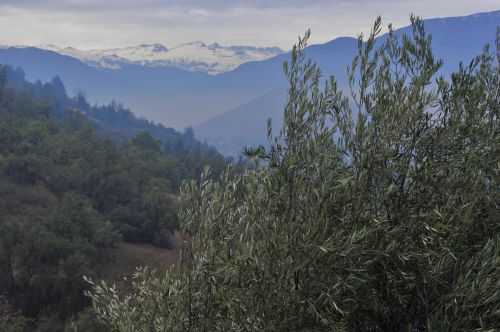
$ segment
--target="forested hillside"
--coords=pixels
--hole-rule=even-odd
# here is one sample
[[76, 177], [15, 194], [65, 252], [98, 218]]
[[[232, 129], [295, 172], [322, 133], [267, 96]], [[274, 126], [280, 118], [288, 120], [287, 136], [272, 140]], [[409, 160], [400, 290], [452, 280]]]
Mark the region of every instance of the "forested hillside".
[[137, 118], [130, 112], [116, 105], [91, 107], [82, 96], [67, 98], [62, 82], [57, 78], [48, 84], [25, 82], [23, 71], [0, 66], [0, 331], [16, 331], [13, 321], [25, 326], [25, 331], [63, 331], [65, 322], [74, 317], [89, 304], [82, 291], [87, 287], [83, 280], [83, 275], [100, 278], [102, 269], [113, 261], [113, 250], [121, 241], [152, 244], [164, 248], [171, 248], [175, 245], [174, 232], [178, 223], [176, 215], [179, 185], [184, 179], [196, 178], [206, 164], [221, 172], [225, 165], [224, 159], [215, 151], [197, 142], [189, 130], [182, 134]]
[[72, 110], [77, 111], [85, 115], [94, 125], [108, 136], [117, 139], [128, 139], [143, 131], [147, 131], [155, 138], [162, 142], [162, 150], [181, 158], [190, 158], [189, 165], [196, 164], [196, 159], [211, 159], [213, 163], [221, 161], [221, 157], [216, 150], [196, 140], [191, 129], [187, 129], [183, 134], [173, 129], [138, 117], [118, 103], [114, 102], [108, 105], [96, 106], [90, 105], [82, 93], [73, 98], [68, 97], [64, 84], [57, 75], [50, 82], [44, 83], [38, 81], [32, 84], [26, 80], [26, 76], [22, 68], [6, 67], [6, 85], [20, 93], [27, 94], [44, 101], [47, 105], [46, 111], [54, 118], [63, 118], [66, 110]]
[[433, 55], [431, 39], [420, 19], [413, 18], [411, 32], [398, 36], [392, 30], [382, 44], [375, 43], [383, 25], [378, 19], [368, 39], [360, 37], [348, 77], [352, 98], [345, 97], [334, 76], [323, 82], [319, 67], [305, 57], [308, 35], [293, 49], [291, 61], [284, 66], [289, 88], [282, 129], [268, 128], [270, 148], [247, 149], [247, 153], [255, 162], [255, 167], [242, 175], [228, 171], [218, 182], [208, 178], [183, 185], [182, 197], [185, 204], [180, 213], [180, 226], [193, 239], [183, 247], [182, 261], [160, 278], [146, 271], [135, 276], [135, 287], [124, 297], [106, 283], [95, 283], [92, 295], [95, 310], [112, 331], [190, 331], [411, 332], [500, 331], [500, 33], [498, 29], [496, 47], [488, 48], [472, 61], [458, 66], [448, 78], [438, 74], [444, 63]]

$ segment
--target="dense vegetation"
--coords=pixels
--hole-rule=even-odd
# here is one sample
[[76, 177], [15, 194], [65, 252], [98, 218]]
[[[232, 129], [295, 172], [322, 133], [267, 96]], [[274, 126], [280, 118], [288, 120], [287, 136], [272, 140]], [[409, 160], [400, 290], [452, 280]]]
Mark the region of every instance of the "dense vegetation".
[[271, 137], [271, 149], [246, 150], [257, 166], [242, 175], [227, 171], [218, 182], [207, 178], [183, 186], [182, 195], [185, 206], [180, 213], [181, 228], [192, 237], [183, 248], [182, 261], [160, 278], [145, 270], [135, 276], [135, 285], [130, 294], [123, 296], [104, 283], [96, 283], [91, 295], [96, 312], [112, 331], [395, 331], [496, 331], [500, 329], [500, 83], [500, 30], [495, 54], [487, 50], [469, 64], [463, 65], [450, 77], [438, 77], [441, 64], [432, 54], [431, 41], [419, 19], [412, 19], [413, 31], [411, 35], [398, 38], [391, 32], [383, 44], [374, 45], [381, 28], [379, 19], [367, 41], [360, 38], [359, 51], [350, 68], [351, 97], [347, 98], [337, 87], [335, 77], [322, 84], [319, 68], [304, 57], [307, 36], [298, 43], [285, 70], [290, 86], [283, 127], [277, 136]]
[[189, 130], [183, 134], [137, 119], [129, 112], [115, 105], [91, 108], [81, 95], [75, 98], [67, 97], [62, 84], [57, 78], [48, 84], [26, 82], [22, 71], [0, 66], [0, 331], [16, 330], [16, 323], [28, 331], [62, 331], [65, 321], [74, 316], [89, 304], [83, 293], [88, 286], [83, 279], [84, 275], [100, 278], [102, 268], [113, 259], [112, 250], [119, 241], [146, 243], [168, 248], [174, 245], [173, 233], [177, 225], [176, 211], [178, 188], [182, 180], [196, 176], [206, 163], [221, 171], [226, 162], [218, 153], [195, 140]]
[[160, 124], [156, 124], [147, 120], [138, 118], [130, 111], [117, 102], [113, 102], [109, 105], [91, 106], [86, 99], [83, 93], [79, 93], [75, 98], [68, 98], [64, 85], [58, 77], [47, 83], [40, 82], [32, 83], [26, 81], [25, 74], [21, 68], [14, 69], [6, 67], [7, 86], [45, 102], [47, 107], [44, 111], [50, 114], [52, 118], [63, 118], [68, 110], [74, 110], [84, 115], [101, 132], [117, 141], [125, 141], [142, 132], [147, 132], [162, 143], [162, 150], [175, 157], [184, 164], [179, 169], [187, 173], [181, 173], [183, 177], [188, 176], [197, 177], [208, 160], [210, 164], [216, 165], [219, 170], [222, 166], [223, 160], [216, 150], [205, 144], [199, 142], [195, 139], [191, 128], [186, 129], [185, 133], [180, 133], [171, 128], [167, 128]]

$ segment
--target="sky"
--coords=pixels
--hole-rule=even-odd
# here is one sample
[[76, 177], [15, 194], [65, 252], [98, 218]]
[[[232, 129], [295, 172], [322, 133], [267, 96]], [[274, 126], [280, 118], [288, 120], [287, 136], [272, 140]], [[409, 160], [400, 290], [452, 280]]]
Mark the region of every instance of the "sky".
[[407, 26], [409, 14], [414, 13], [425, 18], [467, 15], [484, 11], [500, 10], [500, 0], [218, 0], [0, 0], [0, 45], [30, 45], [53, 44], [60, 46], [71, 46], [83, 49], [123, 47], [147, 43], [161, 43], [169, 47], [192, 41], [217, 42], [226, 45], [278, 46], [287, 50], [308, 27], [312, 30], [312, 43], [322, 43], [341, 36], [354, 36], [368, 31], [376, 16], [381, 15], [386, 23], [393, 23], [395, 27]]

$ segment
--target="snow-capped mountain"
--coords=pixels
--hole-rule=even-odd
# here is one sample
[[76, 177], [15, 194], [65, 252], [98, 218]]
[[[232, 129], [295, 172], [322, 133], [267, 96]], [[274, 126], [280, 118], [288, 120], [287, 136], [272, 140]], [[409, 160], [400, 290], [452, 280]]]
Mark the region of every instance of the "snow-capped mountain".
[[198, 41], [196, 42], [186, 43], [170, 49], [160, 44], [145, 44], [133, 47], [98, 50], [81, 50], [71, 47], [61, 48], [54, 45], [44, 45], [39, 48], [76, 58], [92, 66], [113, 69], [119, 69], [123, 64], [130, 63], [152, 67], [163, 66], [171, 66], [190, 71], [197, 71], [212, 74], [218, 74], [232, 70], [245, 62], [265, 60], [285, 52], [279, 48], [275, 47], [262, 48], [250, 46], [223, 46], [217, 43], [207, 44]]

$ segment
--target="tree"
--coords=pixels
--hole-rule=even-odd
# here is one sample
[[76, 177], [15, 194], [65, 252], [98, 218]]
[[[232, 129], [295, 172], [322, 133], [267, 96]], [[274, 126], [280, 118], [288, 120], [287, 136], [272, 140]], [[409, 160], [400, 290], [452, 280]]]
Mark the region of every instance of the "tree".
[[[195, 139], [192, 130], [182, 133], [137, 117], [118, 103], [102, 106], [91, 106], [82, 93], [72, 98], [67, 96], [61, 80], [56, 77], [50, 82], [28, 83], [23, 70], [0, 66], [0, 331], [15, 331], [19, 330], [61, 332], [66, 329], [79, 330], [98, 330], [93, 314], [84, 314], [90, 302], [83, 293], [88, 287], [81, 276], [99, 278], [106, 273], [117, 242], [122, 241], [145, 243], [168, 248], [176, 247], [175, 230], [177, 226], [178, 187], [182, 180], [194, 175], [205, 164], [211, 165], [220, 172], [227, 164], [218, 152]], [[171, 148], [179, 142], [184, 147], [178, 150]]]
[[283, 66], [290, 85], [283, 126], [277, 137], [270, 134], [271, 148], [263, 155], [268, 165], [238, 175], [228, 170], [219, 181], [209, 180], [207, 172], [201, 181], [184, 184], [182, 194], [184, 207], [180, 214], [181, 227], [190, 240], [184, 243], [181, 262], [160, 278], [146, 270], [135, 275], [135, 282], [130, 294], [122, 297], [114, 287], [98, 282], [90, 294], [97, 315], [115, 331], [486, 331], [500, 329], [500, 296], [498, 291], [500, 250], [499, 208], [500, 192], [500, 30], [498, 34], [496, 55], [487, 50], [468, 65], [463, 65], [448, 79], [438, 76], [441, 63], [432, 55], [431, 42], [420, 19], [412, 17], [413, 34], [398, 37], [390, 30], [385, 42], [376, 46], [382, 23], [378, 18], [367, 40], [359, 39], [358, 53], [350, 69], [351, 99], [342, 94], [333, 77], [321, 84], [319, 68], [305, 57], [308, 33], [293, 49], [290, 63]]
[[0, 330], [6, 332], [22, 332], [27, 331], [30, 321], [26, 318], [21, 315], [7, 302], [5, 298], [0, 297]]
[[144, 131], [136, 135], [131, 141], [132, 144], [140, 147], [145, 150], [150, 150], [155, 152], [159, 152], [161, 149], [161, 145], [160, 141], [154, 139], [149, 133]]

